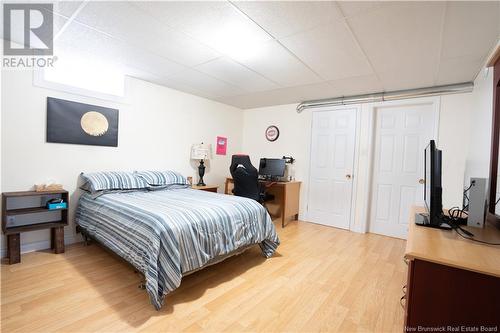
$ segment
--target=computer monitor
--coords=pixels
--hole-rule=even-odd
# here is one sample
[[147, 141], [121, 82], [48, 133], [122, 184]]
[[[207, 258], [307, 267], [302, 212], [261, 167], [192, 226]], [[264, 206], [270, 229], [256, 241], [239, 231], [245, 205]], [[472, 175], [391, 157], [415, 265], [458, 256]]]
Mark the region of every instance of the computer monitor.
[[260, 158], [259, 167], [259, 175], [267, 179], [276, 179], [284, 176], [285, 170], [285, 159]]
[[441, 182], [442, 166], [442, 151], [436, 148], [435, 140], [431, 140], [424, 151], [424, 199], [426, 211], [422, 225], [424, 225], [438, 228], [449, 229], [450, 227], [444, 217], [442, 203], [442, 186]]

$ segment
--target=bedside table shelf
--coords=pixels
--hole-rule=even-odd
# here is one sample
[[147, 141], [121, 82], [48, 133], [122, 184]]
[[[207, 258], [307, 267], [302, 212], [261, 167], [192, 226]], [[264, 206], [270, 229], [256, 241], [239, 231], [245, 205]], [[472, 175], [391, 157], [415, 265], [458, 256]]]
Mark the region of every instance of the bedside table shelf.
[[29, 214], [39, 213], [50, 212], [58, 211], [67, 210], [67, 208], [49, 210], [48, 208], [44, 207], [26, 207], [28, 208], [23, 208], [6, 210], [6, 214], [7, 216], [11, 216]]
[[[64, 227], [68, 225], [68, 208], [54, 209], [49, 209], [45, 206], [48, 200], [55, 198], [60, 198], [69, 205], [69, 196], [67, 191], [62, 190], [50, 191], [39, 192], [33, 191], [11, 192], [6, 192], [2, 193], [2, 228], [3, 232], [7, 237], [7, 251], [10, 264], [19, 263], [21, 258], [20, 251], [20, 233], [25, 232], [46, 229], [51, 229], [51, 247], [56, 254], [64, 252]], [[55, 215], [48, 215], [45, 213], [52, 213], [59, 212]], [[17, 223], [19, 225], [12, 225]]]
[[4, 233], [6, 235], [8, 235], [23, 232], [32, 231], [51, 228], [55, 228], [67, 226], [67, 223], [65, 223], [61, 221], [53, 221], [55, 222], [35, 223], [37, 224], [26, 225], [14, 227], [7, 227]]

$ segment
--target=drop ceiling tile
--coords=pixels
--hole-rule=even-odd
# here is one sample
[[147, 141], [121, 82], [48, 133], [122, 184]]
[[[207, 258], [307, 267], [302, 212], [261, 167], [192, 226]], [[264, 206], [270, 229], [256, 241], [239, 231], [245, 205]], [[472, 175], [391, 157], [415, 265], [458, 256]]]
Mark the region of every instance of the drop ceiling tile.
[[330, 97], [335, 93], [335, 89], [330, 85], [326, 83], [308, 85], [283, 88], [269, 91], [259, 92], [237, 96], [223, 98], [217, 99], [221, 102], [241, 108], [246, 109], [265, 106], [282, 104], [297, 103], [306, 100], [321, 99]]
[[263, 75], [284, 87], [291, 86], [304, 85], [319, 82], [323, 80], [276, 41], [270, 41], [261, 45], [257, 56], [241, 61], [246, 66]]
[[446, 18], [444, 28], [443, 39], [442, 58], [453, 58], [466, 56], [481, 57], [485, 58], [492, 47], [500, 36], [500, 1], [482, 2], [484, 1], [470, 2], [461, 2], [453, 1], [447, 3]]
[[364, 12], [377, 9], [382, 6], [383, 2], [379, 1], [336, 1], [341, 10], [344, 17], [349, 18]]
[[206, 46], [192, 38], [186, 35], [173, 30], [165, 30], [161, 36], [158, 36], [150, 49], [154, 52], [171, 60], [187, 66], [192, 66], [203, 63], [216, 58], [220, 57], [220, 53]]
[[91, 58], [99, 58], [101, 62], [112, 64], [114, 66], [132, 66], [145, 71], [162, 76], [172, 75], [186, 69], [186, 67], [146, 51], [140, 48], [134, 47], [108, 35], [95, 30], [76, 22], [72, 22], [56, 41], [55, 46], [55, 55], [58, 55], [59, 50], [77, 55], [85, 55]]
[[122, 40], [133, 46], [144, 49], [171, 60], [187, 66], [192, 66], [215, 58], [219, 56], [217, 52], [187, 36], [174, 30], [163, 24], [129, 3], [119, 2], [89, 2], [79, 14], [77, 18], [78, 22], [88, 25]]
[[141, 9], [172, 27], [185, 33], [202, 43], [223, 54], [239, 60], [253, 55], [253, 50], [256, 45], [260, 43], [271, 39], [269, 35], [247, 17], [228, 2], [217, 2], [209, 1], [207, 2], [173, 2], [157, 3], [153, 2], [143, 3], [136, 3]]
[[176, 28], [197, 24], [197, 18], [204, 16], [215, 16], [219, 15], [221, 11], [227, 10], [231, 5], [225, 2], [219, 1], [137, 1], [132, 2], [133, 6], [141, 9], [146, 13], [154, 17], [161, 22], [166, 24], [171, 27]]
[[388, 6], [384, 6], [382, 10], [376, 10], [363, 13], [348, 20], [350, 27], [377, 73], [391, 71], [395, 65], [404, 65], [415, 68], [418, 72], [421, 68], [430, 67], [437, 68], [439, 58], [440, 34], [445, 5], [441, 2], [402, 2]]
[[330, 1], [242, 1], [234, 3], [236, 6], [276, 38], [281, 38], [327, 23], [343, 18], [341, 14], [334, 2]]
[[130, 77], [136, 78], [144, 81], [157, 84], [161, 84], [162, 78], [154, 74], [132, 66], [126, 66], [126, 75]]
[[122, 63], [124, 56], [124, 51], [125, 43], [115, 39], [110, 36], [73, 21], [62, 33], [56, 41], [55, 39], [55, 48], [54, 52], [56, 56], [59, 50], [63, 50], [67, 52], [76, 54], [80, 53], [101, 58], [105, 61]]
[[422, 68], [409, 66], [397, 67], [396, 66], [389, 71], [378, 73], [384, 91], [389, 91], [409, 89], [433, 86], [435, 81], [434, 77], [435, 75], [435, 70], [431, 67]]
[[309, 66], [325, 80], [334, 80], [349, 77], [373, 74], [370, 65], [352, 37], [344, 22], [340, 22], [326, 25], [301, 33], [280, 40], [283, 44]]
[[483, 64], [485, 58], [479, 57], [460, 57], [443, 60], [441, 61], [437, 78], [436, 84], [440, 85], [458, 83], [472, 81], [475, 77], [479, 71]]
[[234, 106], [241, 109], [250, 109], [260, 107], [275, 105], [287, 104], [294, 103], [299, 103], [301, 99], [296, 96], [291, 96], [285, 92], [280, 92], [271, 91], [267, 92], [262, 92], [246, 95], [242, 95], [234, 97], [218, 98], [217, 100], [222, 103], [229, 105]]
[[173, 85], [186, 86], [197, 91], [203, 92], [212, 96], [221, 97], [239, 95], [245, 93], [243, 89], [215, 78], [193, 69], [187, 69], [173, 76], [167, 78], [165, 79]]
[[58, 35], [65, 26], [65, 25], [68, 21], [69, 20], [65, 17], [58, 14], [54, 14], [53, 19], [53, 33], [54, 39], [56, 39]]
[[330, 97], [348, 96], [364, 94], [379, 92], [383, 91], [383, 87], [381, 83], [378, 78], [374, 75], [369, 75], [367, 76], [362, 76], [343, 79], [328, 82], [332, 87], [333, 85], [335, 91], [335, 95]]
[[173, 89], [188, 94], [215, 100], [216, 96], [205, 93], [194, 89], [178, 82], [174, 82], [167, 77], [163, 77], [129, 66], [127, 69], [127, 75], [138, 79], [165, 87]]
[[84, 1], [57, 1], [53, 2], [53, 11], [58, 14], [67, 17], [65, 18], [69, 18], [73, 15], [83, 2]]
[[184, 93], [193, 95], [209, 99], [216, 101], [220, 97], [216, 95], [209, 93], [205, 91], [201, 91], [185, 84], [179, 81], [168, 78], [160, 78], [156, 79], [152, 82]]
[[338, 89], [334, 86], [327, 82], [322, 83], [314, 84], [295, 87], [291, 87], [292, 91], [297, 91], [296, 94], [300, 97], [300, 101], [322, 99], [334, 97], [339, 95]]
[[152, 53], [133, 47], [127, 45], [125, 51], [124, 59], [123, 64], [127, 66], [133, 66], [137, 68], [141, 69], [160, 76], [167, 76], [174, 75], [183, 71], [188, 67], [184, 66], [171, 61]]
[[64, 26], [64, 25], [68, 20], [70, 18], [75, 14], [78, 9], [83, 3], [83, 1], [58, 1], [53, 3], [53, 16], [54, 36], [56, 36], [59, 32]]
[[226, 57], [222, 57], [205, 63], [195, 67], [198, 70], [213, 77], [237, 86], [248, 92], [252, 92], [259, 91], [277, 89], [279, 86], [260, 75]]
[[134, 44], [139, 40], [144, 40], [143, 46], [151, 43], [151, 36], [162, 34], [166, 29], [145, 14], [124, 2], [118, 2], [100, 1], [98, 2], [89, 2], [80, 12], [76, 17], [76, 21], [129, 43]]

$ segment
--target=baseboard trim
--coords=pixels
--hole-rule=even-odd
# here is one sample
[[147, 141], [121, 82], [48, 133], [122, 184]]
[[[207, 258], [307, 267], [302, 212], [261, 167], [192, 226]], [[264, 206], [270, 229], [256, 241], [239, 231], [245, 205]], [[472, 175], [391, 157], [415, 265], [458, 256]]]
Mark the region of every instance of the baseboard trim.
[[[21, 254], [42, 250], [49, 249], [50, 247], [50, 240], [44, 240], [42, 241], [34, 242], [25, 244], [21, 244]], [[81, 241], [80, 237], [75, 235], [68, 235], [64, 237], [64, 241], [65, 245], [76, 243]], [[0, 254], [1, 258], [2, 258], [6, 257], [7, 253], [7, 249], [2, 247], [0, 250]]]

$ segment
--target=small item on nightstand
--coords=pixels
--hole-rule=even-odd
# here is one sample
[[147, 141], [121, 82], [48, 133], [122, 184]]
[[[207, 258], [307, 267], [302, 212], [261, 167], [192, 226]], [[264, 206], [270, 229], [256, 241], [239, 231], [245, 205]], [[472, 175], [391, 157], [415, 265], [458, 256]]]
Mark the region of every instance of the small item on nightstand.
[[57, 184], [53, 183], [51, 184], [35, 184], [35, 191], [38, 192], [61, 191], [63, 188], [62, 184]]
[[65, 209], [67, 208], [67, 204], [63, 199], [59, 198], [55, 198], [48, 201], [47, 200], [46, 206], [48, 210], [54, 210]]

